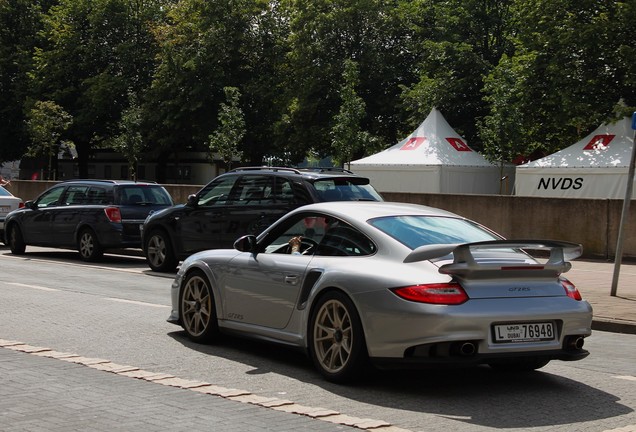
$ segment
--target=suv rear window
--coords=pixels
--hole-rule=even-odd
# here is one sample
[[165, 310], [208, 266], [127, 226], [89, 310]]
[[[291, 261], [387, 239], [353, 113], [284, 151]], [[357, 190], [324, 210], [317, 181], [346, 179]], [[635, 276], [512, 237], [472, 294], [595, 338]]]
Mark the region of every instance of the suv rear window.
[[313, 184], [319, 195], [323, 201], [382, 201], [381, 196], [369, 184], [368, 179], [362, 178], [326, 178], [314, 180]]
[[145, 204], [160, 205], [172, 205], [172, 199], [165, 189], [159, 185], [149, 185], [143, 184], [138, 185], [134, 184], [132, 185], [119, 186], [118, 190], [119, 202], [123, 205], [141, 205]]

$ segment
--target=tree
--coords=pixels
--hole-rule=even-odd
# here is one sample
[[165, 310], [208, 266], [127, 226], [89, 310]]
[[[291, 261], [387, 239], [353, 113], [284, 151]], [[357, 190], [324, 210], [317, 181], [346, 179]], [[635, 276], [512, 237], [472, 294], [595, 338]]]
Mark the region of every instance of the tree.
[[0, 144], [0, 162], [19, 159], [25, 152], [30, 142], [28, 132], [25, 127], [27, 109], [24, 104], [29, 95], [29, 73], [32, 68], [33, 60], [32, 55], [34, 47], [37, 43], [38, 33], [42, 27], [41, 12], [48, 9], [50, 1], [40, 0], [0, 0]]
[[224, 87], [224, 92], [226, 97], [227, 103], [221, 103], [219, 108], [218, 119], [218, 128], [208, 137], [210, 152], [219, 154], [229, 170], [234, 159], [242, 159], [244, 153], [239, 150], [241, 141], [245, 135], [245, 123], [243, 114], [239, 105], [240, 93], [236, 87]]
[[110, 144], [112, 148], [122, 154], [127, 159], [130, 175], [133, 180], [137, 180], [137, 165], [144, 147], [144, 142], [141, 131], [142, 117], [142, 112], [137, 99], [138, 99], [134, 92], [129, 91], [129, 106], [122, 113], [121, 119], [119, 123], [119, 134], [114, 137]]
[[480, 138], [475, 128], [475, 119], [487, 114], [487, 105], [482, 98], [483, 80], [498, 63], [501, 57], [512, 50], [511, 34], [514, 30], [510, 20], [512, 0], [452, 0], [431, 2], [423, 1], [414, 2], [404, 11], [405, 18], [414, 31], [407, 49], [413, 53], [413, 62], [410, 66], [419, 77], [411, 86], [404, 86], [402, 97], [409, 116], [408, 129], [418, 125], [434, 106], [438, 108], [459, 133], [466, 137], [473, 147], [480, 147]]
[[37, 101], [29, 113], [27, 124], [27, 128], [31, 137], [32, 144], [28, 149], [28, 155], [33, 156], [45, 156], [48, 160], [48, 166], [47, 179], [56, 179], [54, 162], [56, 161], [62, 143], [61, 138], [63, 134], [69, 127], [72, 123], [72, 116], [67, 113], [58, 105], [51, 101]]
[[68, 132], [77, 146], [80, 177], [86, 177], [89, 157], [92, 151], [117, 133], [117, 125], [128, 102], [128, 88], [139, 92], [148, 86], [154, 66], [155, 51], [150, 31], [150, 23], [162, 16], [163, 6], [170, 0], [60, 0], [44, 17], [43, 43], [35, 50], [34, 91], [38, 98], [53, 100], [73, 116], [74, 120]]
[[286, 137], [288, 151], [296, 161], [300, 161], [309, 153], [314, 153], [321, 157], [328, 156], [332, 149], [329, 137], [333, 119], [340, 110], [341, 100], [339, 91], [345, 60], [350, 59], [358, 63], [360, 83], [357, 87], [357, 94], [365, 102], [366, 114], [361, 121], [361, 127], [386, 141], [392, 141], [396, 138], [400, 117], [399, 108], [400, 84], [410, 83], [412, 74], [407, 66], [410, 54], [403, 46], [408, 37], [394, 2], [386, 0], [294, 0], [285, 3], [290, 25], [289, 46], [285, 91], [287, 104], [277, 124], [279, 135]]
[[[621, 22], [619, 2], [598, 2], [591, 0], [516, 0], [513, 10], [516, 32], [514, 53], [498, 64], [485, 89], [485, 99], [490, 105], [491, 114], [485, 118], [481, 130], [492, 146], [507, 148], [514, 127], [527, 147], [525, 155], [536, 149], [549, 153], [562, 149], [586, 134], [599, 124], [614, 117], [614, 108], [622, 98], [629, 97], [634, 105], [634, 82], [629, 90], [625, 77], [630, 67], [620, 59], [619, 53], [631, 52], [619, 39], [613, 27], [613, 22]], [[504, 92], [515, 97], [505, 107], [508, 118], [503, 117], [504, 104], [499, 98]], [[515, 80], [509, 80], [511, 70], [516, 76]]]
[[331, 143], [334, 157], [337, 164], [340, 165], [349, 164], [357, 151], [366, 149], [371, 150], [369, 144], [376, 141], [368, 132], [361, 129], [361, 124], [366, 115], [365, 106], [365, 102], [356, 94], [356, 87], [360, 82], [357, 64], [351, 60], [346, 60], [344, 65], [343, 82], [340, 92], [342, 103], [339, 111], [334, 118], [334, 124], [331, 130]]
[[162, 151], [175, 153], [184, 150], [203, 150], [210, 130], [216, 127], [216, 112], [224, 97], [223, 87], [236, 87], [241, 91], [247, 128], [243, 146], [250, 160], [258, 163], [272, 141], [272, 125], [278, 117], [281, 88], [280, 74], [285, 73], [279, 67], [286, 54], [280, 44], [286, 23], [278, 14], [277, 3], [264, 0], [182, 0], [168, 11], [169, 21], [158, 27], [155, 33], [160, 45], [159, 60], [148, 102], [152, 137], [160, 144]]

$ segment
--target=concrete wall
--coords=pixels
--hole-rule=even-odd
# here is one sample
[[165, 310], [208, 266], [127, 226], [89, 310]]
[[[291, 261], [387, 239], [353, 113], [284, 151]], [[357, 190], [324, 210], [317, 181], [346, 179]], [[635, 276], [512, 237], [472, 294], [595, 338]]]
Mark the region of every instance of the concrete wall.
[[[584, 257], [591, 258], [612, 259], [615, 255], [617, 239], [623, 204], [622, 200], [542, 198], [500, 195], [419, 194], [403, 193], [383, 193], [384, 198], [388, 201], [409, 202], [441, 208], [480, 222], [508, 238], [515, 239], [546, 239], [565, 240], [583, 244]], [[33, 199], [56, 182], [15, 180], [7, 187], [13, 194], [25, 200]], [[632, 200], [627, 224], [624, 231], [623, 258], [636, 259], [636, 200]], [[164, 185], [172, 196], [175, 203], [185, 203], [188, 195], [199, 190], [202, 185]]]

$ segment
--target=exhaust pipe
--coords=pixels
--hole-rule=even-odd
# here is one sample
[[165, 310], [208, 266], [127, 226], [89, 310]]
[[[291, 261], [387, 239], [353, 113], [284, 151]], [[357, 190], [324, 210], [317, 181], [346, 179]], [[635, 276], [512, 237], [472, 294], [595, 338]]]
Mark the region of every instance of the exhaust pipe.
[[581, 336], [573, 336], [568, 339], [568, 340], [566, 344], [566, 349], [573, 350], [580, 350], [583, 348], [584, 342], [584, 338]]
[[477, 351], [476, 345], [472, 342], [463, 342], [459, 347], [459, 351], [460, 355], [465, 356], [470, 356], [474, 355]]

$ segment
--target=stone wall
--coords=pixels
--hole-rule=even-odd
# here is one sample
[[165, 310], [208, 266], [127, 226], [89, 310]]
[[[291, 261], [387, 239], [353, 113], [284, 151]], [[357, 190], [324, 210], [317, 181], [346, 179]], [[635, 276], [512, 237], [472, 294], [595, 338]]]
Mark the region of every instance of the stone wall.
[[[404, 193], [382, 193], [387, 201], [406, 202], [432, 206], [444, 209], [472, 219], [489, 227], [507, 238], [516, 239], [551, 239], [572, 241], [583, 245], [584, 257], [591, 258], [610, 259], [614, 258], [623, 204], [622, 200], [541, 198], [499, 195], [416, 194]], [[25, 200], [33, 199], [56, 182], [15, 180], [7, 187], [13, 194]], [[627, 224], [624, 231], [623, 257], [636, 260], [636, 200], [632, 200]], [[199, 190], [202, 185], [163, 185], [172, 196], [175, 203], [185, 203], [188, 195]]]

